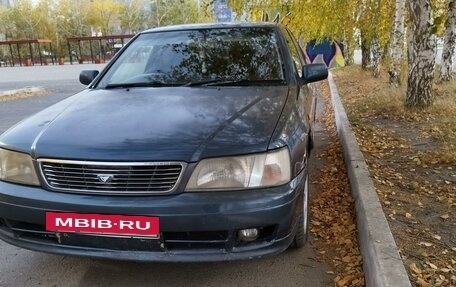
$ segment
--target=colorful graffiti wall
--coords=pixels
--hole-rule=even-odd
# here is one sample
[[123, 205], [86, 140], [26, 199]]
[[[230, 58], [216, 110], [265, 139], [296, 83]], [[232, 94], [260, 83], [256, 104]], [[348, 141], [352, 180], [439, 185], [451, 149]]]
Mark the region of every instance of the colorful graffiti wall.
[[334, 68], [341, 67], [345, 66], [345, 62], [343, 52], [343, 45], [334, 41], [324, 40], [318, 43], [315, 41], [311, 41], [304, 45], [300, 44], [305, 54], [308, 63], [324, 63], [330, 68]]

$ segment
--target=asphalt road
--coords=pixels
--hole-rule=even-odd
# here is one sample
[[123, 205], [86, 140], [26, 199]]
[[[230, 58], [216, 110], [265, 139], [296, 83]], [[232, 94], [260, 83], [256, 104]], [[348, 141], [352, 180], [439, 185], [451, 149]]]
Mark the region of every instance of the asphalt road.
[[[331, 268], [324, 264], [316, 261], [311, 239], [305, 248], [298, 250], [291, 249], [277, 256], [258, 260], [214, 263], [182, 264], [141, 263], [80, 258], [39, 253], [18, 248], [0, 241], [0, 286], [138, 286], [281, 286], [313, 286], [326, 286], [332, 279], [325, 273]], [[45, 87], [48, 91], [48, 95], [4, 102], [0, 102], [0, 133], [22, 119], [85, 88], [76, 80], [80, 69], [101, 69], [100, 65], [77, 65], [70, 66], [7, 68], [0, 68], [0, 91], [31, 86]]]
[[0, 67], [0, 91], [13, 90], [32, 86], [45, 88], [47, 92], [44, 96], [34, 97], [0, 103], [0, 133], [22, 119], [39, 111], [67, 97], [75, 94], [86, 87], [78, 82], [80, 70], [101, 70], [105, 65], [86, 65], [45, 66], [25, 67]]

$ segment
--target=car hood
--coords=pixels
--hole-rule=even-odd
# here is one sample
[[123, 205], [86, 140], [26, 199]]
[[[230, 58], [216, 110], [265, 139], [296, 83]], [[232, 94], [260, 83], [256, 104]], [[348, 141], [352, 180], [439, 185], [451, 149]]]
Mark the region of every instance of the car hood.
[[214, 87], [196, 88], [190, 87], [168, 88], [146, 88], [99, 90], [86, 90], [47, 109], [18, 124], [0, 137], [0, 144], [4, 147], [30, 153], [35, 158], [51, 158], [112, 161], [180, 161], [192, 162], [207, 157], [252, 153], [266, 151], [287, 96], [288, 86], [269, 87]]

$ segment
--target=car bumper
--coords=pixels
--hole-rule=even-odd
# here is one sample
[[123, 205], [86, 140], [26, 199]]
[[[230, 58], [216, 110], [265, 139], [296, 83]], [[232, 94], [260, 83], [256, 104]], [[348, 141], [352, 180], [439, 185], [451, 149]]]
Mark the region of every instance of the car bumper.
[[[256, 258], [281, 253], [292, 243], [302, 207], [305, 170], [288, 184], [278, 187], [246, 191], [224, 192], [186, 193], [163, 196], [109, 196], [74, 194], [53, 192], [38, 188], [0, 182], [0, 239], [13, 245], [32, 250], [59, 254], [140, 261], [167, 261], [171, 262], [220, 261]], [[121, 238], [48, 232], [45, 228], [45, 211], [158, 216], [160, 219], [160, 239], [128, 238]], [[247, 228], [260, 228], [260, 237], [252, 242], [240, 242], [236, 235], [239, 230]]]

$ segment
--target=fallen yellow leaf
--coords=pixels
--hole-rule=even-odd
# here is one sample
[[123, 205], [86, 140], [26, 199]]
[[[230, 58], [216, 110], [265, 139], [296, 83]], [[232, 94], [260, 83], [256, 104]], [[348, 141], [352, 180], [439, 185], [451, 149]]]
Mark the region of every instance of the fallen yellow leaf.
[[432, 243], [424, 242], [420, 242], [419, 245], [423, 245], [427, 247], [431, 247], [433, 244]]
[[431, 287], [431, 284], [427, 282], [423, 279], [422, 278], [418, 278], [416, 283], [421, 287]]
[[337, 286], [341, 286], [339, 287], [345, 286], [349, 286], [347, 285], [352, 279], [353, 281], [354, 276], [352, 275], [348, 275], [336, 281]]
[[425, 262], [433, 269], [438, 269], [438, 267], [434, 264], [430, 262]]
[[422, 273], [421, 269], [419, 269], [415, 263], [411, 263], [409, 267], [410, 267], [411, 271], [417, 274], [421, 274]]

